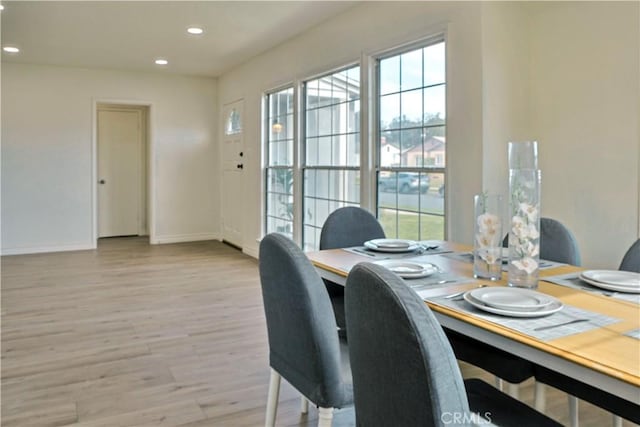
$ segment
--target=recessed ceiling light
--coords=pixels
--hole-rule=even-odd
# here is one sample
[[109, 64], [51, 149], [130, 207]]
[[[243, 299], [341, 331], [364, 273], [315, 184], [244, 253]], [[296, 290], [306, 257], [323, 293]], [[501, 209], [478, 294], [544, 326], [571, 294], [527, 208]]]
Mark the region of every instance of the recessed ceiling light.
[[4, 10], [4, 6], [0, 4], [0, 11]]
[[3, 47], [3, 50], [8, 53], [19, 53], [20, 51], [20, 49], [14, 46], [7, 46]]
[[194, 35], [200, 35], [204, 33], [204, 31], [202, 28], [198, 27], [189, 27], [187, 30], [188, 33]]
[[156, 59], [155, 62], [155, 64], [160, 65], [166, 65], [168, 64], [168, 60], [164, 59]]

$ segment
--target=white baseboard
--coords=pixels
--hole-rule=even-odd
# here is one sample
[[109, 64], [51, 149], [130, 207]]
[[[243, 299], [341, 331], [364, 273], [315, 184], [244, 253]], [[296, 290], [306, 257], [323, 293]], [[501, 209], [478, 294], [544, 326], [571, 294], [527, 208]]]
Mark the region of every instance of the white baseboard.
[[1, 252], [1, 256], [15, 255], [30, 254], [54, 252], [72, 251], [89, 250], [93, 250], [97, 248], [95, 242], [91, 243], [65, 245], [61, 245], [37, 247], [11, 248], [3, 248]]
[[221, 237], [219, 233], [198, 233], [194, 234], [173, 235], [165, 236], [156, 236], [152, 239], [150, 239], [150, 244], [164, 244], [177, 243], [197, 241], [208, 240], [221, 240]]
[[249, 248], [245, 247], [242, 251], [243, 253], [252, 257], [258, 260], [259, 254], [258, 248], [253, 247]]

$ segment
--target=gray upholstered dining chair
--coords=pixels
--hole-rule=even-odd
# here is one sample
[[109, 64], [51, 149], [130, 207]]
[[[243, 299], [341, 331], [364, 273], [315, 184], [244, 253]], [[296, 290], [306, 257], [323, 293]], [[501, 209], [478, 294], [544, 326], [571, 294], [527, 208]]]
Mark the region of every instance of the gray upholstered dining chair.
[[346, 320], [353, 379], [356, 426], [431, 426], [485, 424], [519, 426], [559, 426], [561, 425], [479, 379], [463, 381], [456, 359], [439, 323], [429, 308], [401, 278], [380, 266], [370, 263], [360, 263], [351, 270], [346, 283]]
[[[319, 250], [350, 247], [363, 245], [365, 241], [385, 237], [385, 233], [382, 227], [375, 217], [368, 211], [362, 208], [353, 206], [347, 206], [336, 209], [328, 216], [321, 229]], [[344, 301], [344, 286], [324, 280], [334, 311], [337, 324], [343, 335], [345, 326]]]
[[620, 270], [635, 272], [640, 273], [640, 238], [634, 243], [632, 244], [625, 254], [623, 258], [619, 267], [619, 271]]
[[321, 279], [309, 260], [298, 246], [286, 236], [272, 232], [261, 240], [259, 254], [259, 269], [264, 308], [266, 317], [269, 347], [269, 359], [271, 374], [266, 412], [266, 427], [275, 425], [281, 377], [287, 381], [303, 395], [303, 413], [307, 399], [319, 407], [319, 426], [331, 426], [333, 409], [350, 405], [353, 399], [349, 362], [345, 343], [340, 341], [335, 331], [336, 325], [329, 298]]
[[552, 261], [579, 266], [581, 265], [581, 260], [580, 251], [576, 239], [570, 230], [558, 220], [542, 217], [540, 221], [540, 230], [541, 234], [540, 239], [540, 258], [544, 260]]

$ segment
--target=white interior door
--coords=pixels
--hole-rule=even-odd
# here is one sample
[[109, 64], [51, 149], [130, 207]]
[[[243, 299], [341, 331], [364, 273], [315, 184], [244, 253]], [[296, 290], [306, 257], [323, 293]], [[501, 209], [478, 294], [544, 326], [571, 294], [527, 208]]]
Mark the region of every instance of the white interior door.
[[130, 109], [131, 110], [98, 109], [97, 116], [98, 176], [98, 237], [124, 236], [140, 234], [142, 187], [142, 114], [140, 110]]
[[244, 149], [242, 121], [243, 117], [243, 100], [223, 106], [223, 145], [222, 149], [223, 167], [222, 194], [222, 218], [223, 240], [242, 248], [243, 222], [243, 174], [245, 154]]

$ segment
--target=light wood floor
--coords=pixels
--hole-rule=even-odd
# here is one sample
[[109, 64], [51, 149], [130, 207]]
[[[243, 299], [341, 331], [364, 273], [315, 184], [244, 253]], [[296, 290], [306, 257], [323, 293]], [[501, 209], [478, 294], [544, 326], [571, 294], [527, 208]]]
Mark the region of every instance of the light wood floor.
[[[257, 426], [263, 424], [269, 371], [266, 332], [256, 261], [219, 242], [204, 242], [151, 246], [142, 238], [119, 238], [100, 241], [98, 250], [2, 257], [2, 355], [1, 376], [2, 426], [148, 426]], [[288, 384], [283, 384], [278, 415], [278, 426], [308, 426], [317, 423], [317, 412], [312, 408], [306, 417], [299, 413], [299, 396]], [[609, 414], [581, 402], [581, 426], [610, 426]], [[566, 424], [566, 400], [563, 394], [548, 390], [549, 415]], [[348, 409], [336, 413], [334, 426], [353, 425], [353, 411]], [[529, 382], [522, 390], [523, 400], [531, 402], [532, 386]], [[465, 376], [489, 376], [465, 365]]]

